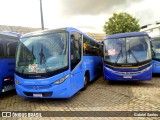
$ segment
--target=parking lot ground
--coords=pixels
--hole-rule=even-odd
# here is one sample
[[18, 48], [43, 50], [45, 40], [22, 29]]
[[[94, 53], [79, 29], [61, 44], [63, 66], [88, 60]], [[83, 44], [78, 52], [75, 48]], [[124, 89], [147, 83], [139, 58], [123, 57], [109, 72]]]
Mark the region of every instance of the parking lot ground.
[[[90, 112], [87, 111], [92, 111], [91, 115], [92, 114], [96, 115], [93, 117], [89, 116], [89, 118], [90, 119], [97, 119], [102, 120], [100, 119], [117, 120], [133, 120], [142, 119], [146, 120], [150, 119], [160, 119], [160, 115], [159, 117], [120, 117], [118, 114], [117, 117], [100, 117], [102, 116], [97, 117], [100, 113], [96, 111], [110, 111], [108, 112], [114, 111], [160, 111], [160, 77], [155, 75], [151, 81], [137, 81], [129, 82], [131, 81], [121, 82], [110, 82], [103, 80], [103, 77], [98, 78], [98, 79], [91, 83], [85, 91], [81, 91], [76, 94], [72, 97], [68, 99], [43, 99], [25, 98], [17, 96], [15, 91], [12, 91], [1, 95], [0, 98], [0, 110], [3, 111], [40, 111], [38, 112], [45, 111], [84, 111], [79, 113], [80, 116], [82, 115], [83, 117], [58, 117], [54, 117], [55, 120], [64, 119], [73, 119], [77, 120], [82, 119], [88, 119], [88, 117], [84, 117], [84, 113], [86, 111], [85, 115], [86, 114]], [[31, 119], [38, 120], [40, 119], [39, 118], [9, 118], [10, 119], [20, 119], [18, 120], [25, 119]], [[48, 117], [45, 118], [47, 120], [53, 119], [54, 118]], [[2, 118], [5, 119], [9, 119], [7, 118]], [[44, 118], [40, 118], [41, 119], [45, 119]]]

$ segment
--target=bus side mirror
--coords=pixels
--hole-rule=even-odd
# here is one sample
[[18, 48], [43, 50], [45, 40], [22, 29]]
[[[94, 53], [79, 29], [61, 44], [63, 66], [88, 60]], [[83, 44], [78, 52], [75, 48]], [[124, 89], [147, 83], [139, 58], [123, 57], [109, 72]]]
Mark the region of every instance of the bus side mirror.
[[101, 57], [105, 56], [104, 55], [103, 51], [103, 47], [102, 45], [101, 52]]
[[101, 56], [103, 57], [104, 56], [103, 49], [104, 45], [104, 41], [102, 41], [101, 44]]

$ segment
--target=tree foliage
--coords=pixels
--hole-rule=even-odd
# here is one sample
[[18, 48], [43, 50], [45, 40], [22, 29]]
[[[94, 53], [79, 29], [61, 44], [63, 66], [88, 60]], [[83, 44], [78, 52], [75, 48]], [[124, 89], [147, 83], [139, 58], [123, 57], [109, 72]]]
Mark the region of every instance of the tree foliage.
[[130, 14], [123, 12], [119, 13], [113, 13], [113, 16], [110, 18], [109, 19], [106, 23], [105, 21], [104, 30], [104, 32], [107, 34], [113, 34], [120, 33], [131, 32], [135, 32], [140, 30], [140, 25], [138, 24], [139, 20], [133, 17]]

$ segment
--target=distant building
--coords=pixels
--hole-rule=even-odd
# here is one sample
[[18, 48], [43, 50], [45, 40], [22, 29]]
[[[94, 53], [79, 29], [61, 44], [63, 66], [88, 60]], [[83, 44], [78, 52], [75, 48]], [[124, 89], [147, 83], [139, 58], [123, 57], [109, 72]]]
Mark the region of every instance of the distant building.
[[152, 37], [156, 36], [160, 36], [160, 22], [156, 22], [155, 24], [150, 24], [143, 26], [142, 26], [140, 31], [146, 32]]
[[107, 34], [99, 33], [86, 33], [87, 35], [91, 37], [100, 42], [102, 42], [104, 39], [106, 35]]
[[[41, 30], [41, 28], [34, 28], [28, 27], [16, 26], [12, 26], [0, 25], [0, 31], [9, 31], [16, 32], [22, 34], [23, 34], [27, 33]], [[100, 42], [102, 42], [104, 38], [106, 35], [102, 33], [88, 33], [90, 32], [86, 33], [87, 35], [91, 37]]]
[[16, 32], [22, 34], [23, 34], [35, 31], [42, 30], [39, 28], [34, 28], [28, 27], [16, 26], [12, 26], [0, 25], [0, 31], [9, 31]]

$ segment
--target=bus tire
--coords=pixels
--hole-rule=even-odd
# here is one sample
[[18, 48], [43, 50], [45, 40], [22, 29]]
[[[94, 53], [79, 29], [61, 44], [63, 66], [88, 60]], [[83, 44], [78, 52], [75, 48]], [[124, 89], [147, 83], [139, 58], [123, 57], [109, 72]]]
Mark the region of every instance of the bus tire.
[[88, 85], [89, 79], [89, 75], [85, 74], [84, 79], [84, 87], [82, 89], [83, 91], [86, 90], [86, 89]]

